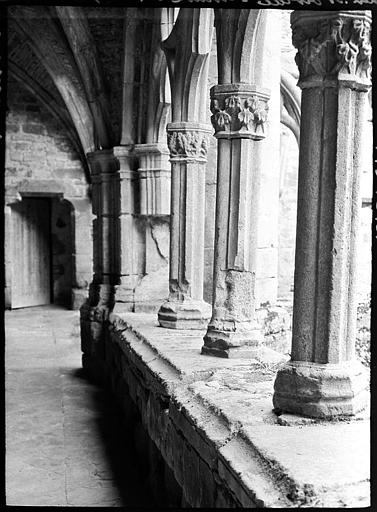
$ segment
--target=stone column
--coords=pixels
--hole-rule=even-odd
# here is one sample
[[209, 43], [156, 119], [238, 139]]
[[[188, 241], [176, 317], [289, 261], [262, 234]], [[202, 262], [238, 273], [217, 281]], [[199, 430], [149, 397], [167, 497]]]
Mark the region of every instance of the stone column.
[[170, 328], [185, 329], [203, 328], [207, 325], [211, 312], [210, 305], [203, 300], [204, 236], [205, 178], [205, 169], [209, 132], [209, 126], [191, 122], [175, 122], [167, 125], [168, 141], [172, 173], [171, 184], [171, 219], [170, 242], [169, 295], [169, 299], [161, 307], [158, 313], [158, 319], [161, 326]]
[[93, 213], [96, 217], [93, 231], [94, 235], [94, 264], [95, 280], [100, 286], [105, 285], [113, 284], [112, 251], [114, 242], [113, 238], [114, 206], [113, 179], [114, 175], [118, 168], [118, 163], [114, 155], [113, 149], [95, 151], [88, 154], [88, 159], [92, 174], [92, 203]]
[[95, 151], [87, 155], [92, 175], [92, 210], [95, 217], [93, 221], [93, 265], [94, 273], [93, 280], [89, 288], [89, 300], [80, 308], [81, 318], [81, 333], [83, 357], [83, 365], [87, 366], [102, 359], [104, 347], [103, 342], [104, 335], [103, 330], [103, 324], [107, 319], [114, 302], [114, 273], [111, 259], [113, 254], [114, 238], [114, 204], [113, 177], [118, 167], [118, 162], [115, 157], [112, 149]]
[[355, 358], [356, 316], [357, 305], [355, 301], [356, 251], [358, 228], [358, 217], [361, 204], [359, 189], [361, 128], [363, 123], [364, 102], [370, 85], [370, 32], [371, 16], [368, 11], [307, 12], [301, 11], [292, 13], [293, 42], [298, 50], [296, 61], [299, 68], [302, 94], [296, 247], [291, 361], [277, 373], [273, 401], [275, 409], [315, 417], [349, 416], [364, 408], [367, 402], [367, 371]]
[[208, 142], [209, 128], [206, 124], [208, 67], [213, 31], [213, 9], [181, 9], [169, 37], [161, 43], [168, 65], [171, 90], [171, 123], [167, 124], [168, 142], [171, 165], [171, 215], [169, 273], [169, 298], [161, 307], [158, 313], [158, 319], [161, 326], [169, 328], [184, 329], [205, 328], [210, 317], [210, 305], [203, 301], [205, 180], [205, 166]]
[[71, 297], [71, 309], [78, 309], [82, 306], [87, 298], [89, 285], [92, 279], [93, 265], [92, 255], [93, 253], [92, 220], [91, 206], [89, 197], [82, 198], [72, 197], [66, 198], [73, 205], [73, 215], [72, 219], [74, 223], [73, 232], [74, 233], [72, 241], [73, 245], [73, 279]]
[[201, 353], [225, 357], [250, 357], [250, 352], [245, 351], [245, 345], [256, 347], [262, 339], [262, 333], [255, 319], [255, 278], [257, 239], [257, 220], [260, 173], [260, 163], [258, 157], [258, 142], [266, 136], [266, 125], [269, 93], [265, 89], [244, 83], [214, 85], [211, 90], [211, 110], [213, 114], [211, 120], [215, 129], [215, 136], [218, 140], [217, 185], [215, 239], [213, 298], [213, 312], [204, 341]]
[[113, 176], [114, 196], [114, 230], [113, 263], [115, 277], [114, 281], [115, 285], [114, 290], [115, 294], [114, 301], [115, 305], [114, 312], [134, 311], [134, 290], [138, 281], [139, 277], [138, 263], [136, 255], [136, 250], [138, 243], [138, 233], [134, 218], [135, 210], [135, 184], [137, 180], [137, 173], [134, 169], [133, 145], [128, 145], [114, 147], [114, 155], [118, 163], [116, 171]]

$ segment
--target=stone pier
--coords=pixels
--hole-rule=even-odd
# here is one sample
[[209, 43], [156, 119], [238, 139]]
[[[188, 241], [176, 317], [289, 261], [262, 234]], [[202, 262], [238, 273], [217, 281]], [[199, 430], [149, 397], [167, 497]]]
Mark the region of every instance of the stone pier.
[[114, 234], [114, 212], [113, 177], [118, 167], [118, 163], [111, 148], [106, 150], [100, 150], [87, 154], [92, 176], [92, 208], [94, 216], [93, 223], [93, 267], [94, 271], [93, 280], [89, 288], [89, 298], [80, 309], [81, 313], [80, 319], [81, 325], [83, 358], [84, 364], [92, 364], [93, 360], [101, 361], [104, 353], [104, 322], [113, 306], [114, 298], [114, 275], [111, 257], [114, 253], [113, 249], [115, 245]]
[[211, 307], [203, 299], [204, 243], [205, 179], [205, 165], [207, 153], [209, 128], [206, 124], [206, 91], [208, 72], [208, 62], [212, 36], [213, 13], [211, 9], [183, 9], [179, 14], [171, 34], [162, 44], [168, 63], [172, 95], [171, 103], [172, 121], [167, 127], [172, 175], [171, 182], [171, 212], [169, 286], [169, 298], [161, 307], [158, 313], [158, 319], [161, 326], [178, 329], [192, 329], [205, 327], [210, 317]]
[[213, 314], [205, 338], [202, 353], [229, 357], [229, 349], [247, 345], [258, 346], [262, 338], [260, 327], [254, 317], [255, 307], [255, 280], [257, 237], [256, 221], [259, 190], [260, 176], [260, 167], [255, 160], [255, 142], [265, 137], [266, 124], [268, 109], [267, 104], [268, 92], [249, 84], [216, 85], [211, 91], [213, 116], [212, 121], [216, 131], [215, 135], [218, 139], [218, 171], [216, 209]]
[[114, 148], [114, 154], [117, 158], [118, 164], [117, 170], [113, 177], [116, 194], [115, 198], [114, 231], [115, 235], [114, 239], [115, 251], [114, 270], [116, 275], [115, 298], [115, 307], [124, 310], [132, 311], [134, 307], [134, 290], [139, 278], [138, 263], [134, 255], [135, 249], [138, 242], [138, 233], [135, 224], [134, 216], [135, 208], [135, 183], [137, 179], [137, 174], [134, 168], [133, 144], [129, 144], [124, 146], [118, 146]]
[[[259, 11], [219, 9], [214, 13], [218, 44], [223, 51], [218, 53], [219, 84], [211, 88], [211, 119], [218, 143], [217, 178], [213, 295], [213, 310], [201, 353], [225, 357], [250, 357], [250, 351], [244, 350], [246, 346], [254, 348], [262, 342], [262, 333], [255, 316], [255, 291], [258, 205], [261, 168], [259, 142], [266, 137], [267, 129], [269, 91], [252, 82], [254, 78], [248, 65], [254, 56], [248, 42], [264, 24], [263, 14]], [[233, 45], [239, 36], [241, 59], [234, 58]]]
[[370, 61], [371, 55], [370, 36], [371, 14], [367, 11], [313, 12], [300, 11], [292, 14], [293, 43], [298, 50], [296, 59], [299, 69], [302, 94], [297, 224], [291, 361], [277, 373], [273, 402], [276, 409], [308, 416], [322, 417], [349, 416], [364, 408], [367, 403], [368, 376], [365, 368], [355, 361], [356, 315], [357, 305], [355, 301], [356, 253], [359, 211], [361, 207], [359, 188], [361, 131], [365, 100], [370, 86]]
[[172, 168], [170, 261], [169, 282], [169, 299], [160, 308], [158, 317], [160, 323], [163, 327], [176, 328], [193, 328], [204, 327], [208, 321], [211, 313], [210, 305], [203, 301], [204, 239], [205, 179], [205, 168], [209, 133], [208, 126], [195, 123], [189, 123], [171, 123], [167, 126], [168, 136], [168, 143]]

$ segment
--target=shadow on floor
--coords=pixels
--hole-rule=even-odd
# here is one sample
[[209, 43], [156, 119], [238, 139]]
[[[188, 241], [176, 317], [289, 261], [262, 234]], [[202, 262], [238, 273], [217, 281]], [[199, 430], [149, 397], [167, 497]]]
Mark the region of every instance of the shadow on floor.
[[98, 414], [96, 421], [97, 428], [104, 445], [105, 451], [117, 486], [125, 508], [156, 508], [156, 502], [153, 496], [148, 479], [148, 469], [136, 451], [133, 432], [136, 426], [132, 425], [124, 426], [124, 418], [120, 412], [110, 392], [92, 381], [83, 368], [72, 371], [71, 375], [76, 379], [82, 379], [92, 387], [92, 406]]

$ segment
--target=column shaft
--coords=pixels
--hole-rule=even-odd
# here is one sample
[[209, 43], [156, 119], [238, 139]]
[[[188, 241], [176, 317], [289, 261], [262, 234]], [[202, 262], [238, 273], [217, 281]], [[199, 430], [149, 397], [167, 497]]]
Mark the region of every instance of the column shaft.
[[114, 148], [114, 153], [118, 162], [118, 169], [114, 176], [114, 214], [115, 228], [114, 251], [114, 265], [116, 277], [115, 296], [115, 304], [119, 311], [134, 311], [134, 291], [139, 278], [140, 270], [138, 267], [140, 263], [136, 254], [139, 236], [135, 220], [135, 185], [137, 181], [137, 173], [134, 169], [134, 163], [133, 146], [119, 146]]
[[[291, 362], [278, 372], [275, 384], [274, 406], [282, 410], [320, 417], [350, 415], [365, 406], [366, 371], [353, 359], [356, 333], [356, 304], [355, 300], [356, 250], [359, 210], [361, 206], [359, 190], [360, 158], [359, 153], [365, 95], [369, 87], [369, 80], [366, 73], [370, 56], [369, 33], [370, 17], [364, 12], [319, 13], [312, 17], [303, 11], [292, 16], [295, 43], [299, 51], [297, 60], [300, 68], [300, 85], [303, 89], [301, 118], [297, 224]], [[321, 51], [311, 46], [314, 38]]]
[[212, 316], [204, 341], [201, 353], [227, 357], [250, 357], [250, 353], [240, 347], [259, 345], [262, 339], [262, 333], [255, 319], [255, 282], [257, 239], [257, 221], [260, 180], [259, 141], [265, 137], [265, 133], [268, 107], [267, 102], [269, 95], [266, 91], [249, 84], [224, 84], [211, 88], [211, 94], [213, 115], [211, 119], [216, 131], [215, 135], [218, 139], [218, 162], [215, 232], [213, 309]]
[[164, 327], [175, 328], [202, 328], [206, 326], [210, 316], [210, 306], [203, 301], [204, 236], [205, 176], [205, 167], [208, 142], [208, 126], [193, 123], [184, 122], [180, 123], [171, 123], [167, 126], [171, 166], [171, 219], [170, 242], [169, 295], [169, 299], [161, 307], [158, 314], [159, 323]]

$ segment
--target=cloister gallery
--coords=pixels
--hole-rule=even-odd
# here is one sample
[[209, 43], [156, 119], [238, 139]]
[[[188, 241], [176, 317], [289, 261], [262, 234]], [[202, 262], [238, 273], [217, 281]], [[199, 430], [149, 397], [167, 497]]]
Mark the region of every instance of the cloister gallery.
[[364, 506], [368, 504], [369, 348], [372, 195], [371, 12], [366, 10], [293, 10], [232, 8], [228, 6], [181, 7], [172, 7], [8, 6], [7, 17], [7, 85], [5, 183], [5, 307], [12, 310], [51, 304], [75, 310], [80, 317], [82, 366], [92, 380], [109, 387], [130, 427], [144, 432], [149, 451], [143, 452], [154, 472], [154, 489], [164, 489], [170, 507], [237, 507]]

